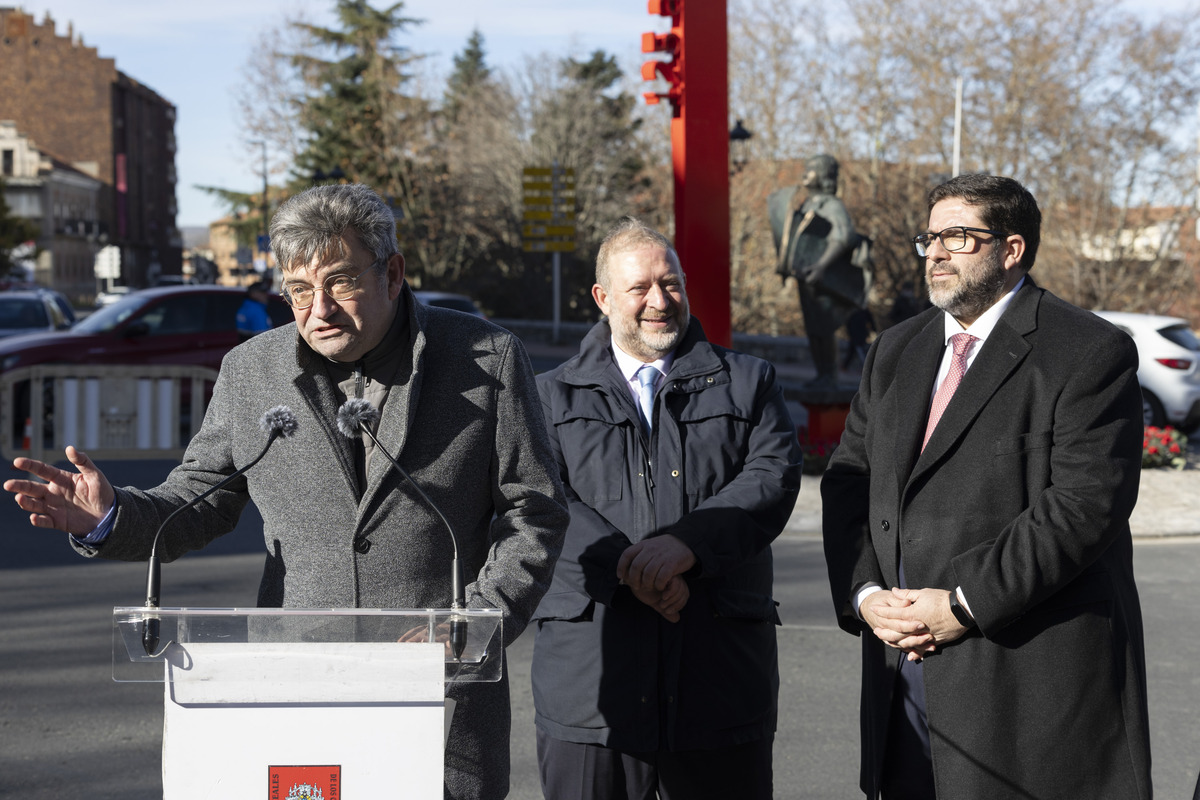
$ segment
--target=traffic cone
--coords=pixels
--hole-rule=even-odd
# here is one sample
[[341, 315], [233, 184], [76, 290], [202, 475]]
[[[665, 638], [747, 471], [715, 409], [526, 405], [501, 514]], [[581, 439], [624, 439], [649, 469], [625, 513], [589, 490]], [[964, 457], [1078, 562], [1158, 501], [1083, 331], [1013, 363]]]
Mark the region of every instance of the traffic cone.
[[31, 417], [27, 417], [24, 428], [21, 449], [28, 451], [31, 447], [32, 430], [33, 426]]

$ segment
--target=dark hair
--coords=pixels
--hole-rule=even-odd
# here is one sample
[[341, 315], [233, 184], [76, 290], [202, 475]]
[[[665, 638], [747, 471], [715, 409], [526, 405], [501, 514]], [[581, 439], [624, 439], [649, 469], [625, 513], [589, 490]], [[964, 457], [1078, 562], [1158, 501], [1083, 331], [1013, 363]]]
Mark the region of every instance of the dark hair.
[[930, 210], [941, 200], [955, 198], [979, 209], [979, 215], [984, 227], [1023, 236], [1026, 247], [1019, 266], [1027, 272], [1033, 267], [1040, 242], [1041, 213], [1034, 197], [1025, 187], [1012, 178], [982, 174], [968, 174], [956, 177], [936, 187], [930, 192], [928, 205]]
[[333, 184], [313, 187], [288, 199], [277, 211], [270, 226], [271, 243], [277, 262], [284, 270], [303, 269], [316, 258], [342, 255], [343, 239], [349, 233], [355, 234], [363, 248], [371, 253], [376, 264], [385, 261], [398, 251], [394, 214], [386, 203], [369, 187], [357, 184]]

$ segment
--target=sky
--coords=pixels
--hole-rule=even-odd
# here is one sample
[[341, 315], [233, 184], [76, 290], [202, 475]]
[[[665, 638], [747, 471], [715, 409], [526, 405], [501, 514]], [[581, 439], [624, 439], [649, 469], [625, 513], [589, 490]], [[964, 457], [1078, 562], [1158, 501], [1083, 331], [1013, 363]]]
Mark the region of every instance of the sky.
[[[261, 189], [261, 151], [248, 152], [238, 133], [239, 120], [234, 97], [251, 48], [265, 46], [263, 37], [299, 11], [314, 24], [334, 25], [333, 0], [42, 0], [6, 2], [2, 5], [18, 5], [41, 23], [47, 11], [55, 21], [57, 34], [65, 37], [68, 26], [102, 57], [114, 58], [117, 69], [157, 92], [176, 107], [178, 226], [206, 226], [226, 213], [208, 194], [193, 188], [198, 184], [251, 192]], [[429, 54], [435, 74], [449, 74], [452, 56], [462, 51], [474, 27], [483, 32], [488, 63], [500, 69], [519, 66], [527, 54], [587, 54], [600, 47], [626, 61], [639, 57], [641, 32], [662, 29], [661, 18], [649, 16], [644, 0], [406, 0], [403, 15], [425, 21], [397, 41], [415, 52]], [[385, 0], [372, 0], [375, 8], [385, 8]]]
[[[234, 97], [251, 49], [269, 44], [264, 37], [298, 12], [315, 24], [334, 25], [333, 0], [27, 0], [18, 4], [40, 22], [48, 11], [60, 36], [66, 35], [68, 25], [103, 57], [115, 58], [116, 68], [155, 91], [176, 106], [178, 226], [206, 226], [225, 212], [210, 196], [194, 187], [198, 184], [251, 192], [261, 187], [261, 151], [248, 151], [238, 133], [239, 120]], [[604, 48], [625, 64], [639, 61], [641, 32], [663, 30], [666, 21], [647, 12], [647, 0], [406, 0], [403, 14], [425, 21], [397, 41], [414, 52], [430, 54], [434, 75], [448, 75], [452, 57], [462, 50], [475, 27], [483, 33], [488, 61], [495, 69], [516, 68], [530, 55], [583, 55]], [[1179, 10], [1196, 0], [1140, 0], [1138, 10]], [[376, 8], [386, 7], [386, 0], [372, 0]]]

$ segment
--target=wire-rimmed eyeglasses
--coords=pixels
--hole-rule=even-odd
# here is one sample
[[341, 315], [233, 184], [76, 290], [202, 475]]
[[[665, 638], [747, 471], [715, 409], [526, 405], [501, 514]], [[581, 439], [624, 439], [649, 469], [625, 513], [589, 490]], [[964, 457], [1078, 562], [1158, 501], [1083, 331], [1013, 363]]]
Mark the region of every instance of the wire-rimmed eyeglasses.
[[971, 233], [981, 233], [999, 237], [1007, 237], [1006, 233], [994, 230], [962, 226], [955, 226], [941, 230], [943, 231], [919, 234], [912, 239], [917, 255], [923, 258], [927, 256], [929, 247], [935, 239], [939, 239], [944, 249], [950, 252], [962, 250], [967, 246]]
[[294, 309], [301, 310], [311, 307], [315, 299], [315, 292], [319, 290], [323, 292], [335, 301], [347, 300], [353, 297], [358, 288], [359, 281], [369, 272], [387, 261], [377, 261], [355, 276], [339, 273], [328, 276], [320, 287], [314, 287], [302, 284], [284, 284], [282, 288], [283, 299]]

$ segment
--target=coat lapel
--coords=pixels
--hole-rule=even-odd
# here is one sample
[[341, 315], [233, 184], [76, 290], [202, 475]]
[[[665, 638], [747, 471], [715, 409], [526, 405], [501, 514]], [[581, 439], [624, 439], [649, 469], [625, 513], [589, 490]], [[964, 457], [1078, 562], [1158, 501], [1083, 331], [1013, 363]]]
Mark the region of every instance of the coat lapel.
[[897, 365], [893, 408], [895, 416], [895, 467], [898, 486], [904, 486], [916, 462], [928, 417], [930, 396], [945, 345], [944, 315], [938, 313], [913, 339], [905, 349]]
[[[398, 367], [399, 372], [392, 378], [376, 431], [378, 440], [396, 460], [403, 463], [402, 454], [412, 427], [423, 381], [424, 351], [426, 342], [424, 313], [406, 291], [404, 295], [410, 322], [406, 328], [409, 339], [399, 346], [411, 348], [412, 362], [406, 361]], [[363, 498], [362, 508], [368, 508], [388, 476], [394, 469], [389, 459], [380, 452], [372, 456], [366, 491]]]
[[1025, 336], [1036, 328], [1036, 314], [1042, 291], [1026, 278], [1026, 284], [1017, 294], [988, 337], [947, 407], [925, 449], [919, 456], [911, 477], [915, 478], [938, 461], [965, 433], [998, 389], [1027, 357], [1031, 347]]
[[[337, 396], [332, 382], [322, 364], [316, 363], [318, 357], [310, 351], [301, 353], [300, 358], [309, 362], [310, 368], [302, 368], [294, 382], [300, 395], [307, 404], [312, 415], [329, 442], [331, 451], [353, 496], [359, 498], [359, 491], [355, 474], [354, 458], [351, 441], [336, 429], [336, 416], [338, 408]], [[299, 345], [304, 351], [308, 346]]]

